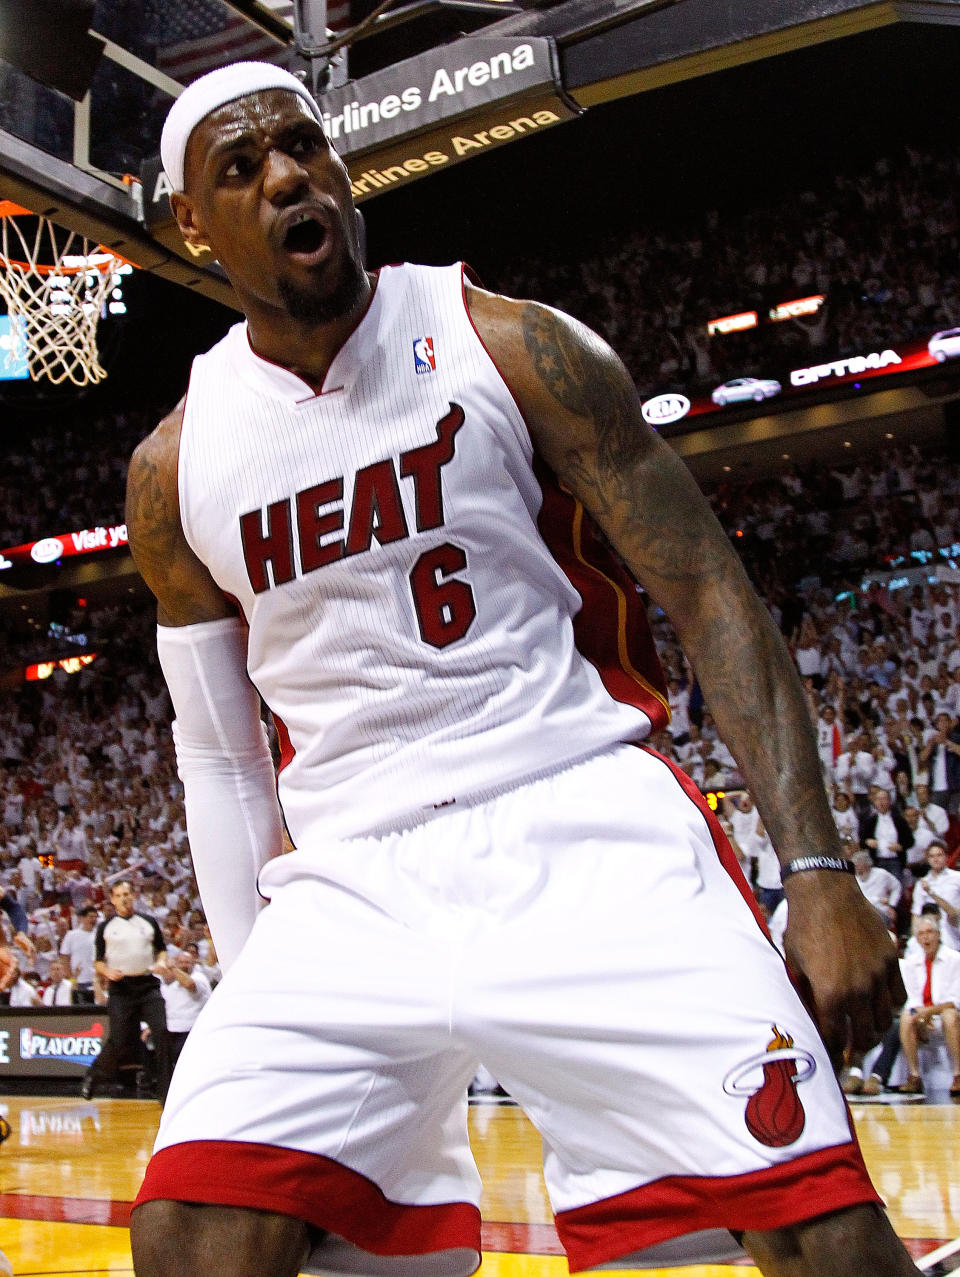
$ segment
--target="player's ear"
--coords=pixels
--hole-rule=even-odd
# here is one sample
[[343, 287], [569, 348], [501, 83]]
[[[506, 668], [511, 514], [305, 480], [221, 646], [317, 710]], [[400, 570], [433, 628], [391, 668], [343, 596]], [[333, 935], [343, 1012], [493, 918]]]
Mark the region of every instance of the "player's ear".
[[171, 207], [186, 245], [193, 255], [209, 251], [209, 246], [206, 242], [206, 237], [198, 221], [195, 207], [191, 198], [183, 192], [174, 192], [169, 195]]

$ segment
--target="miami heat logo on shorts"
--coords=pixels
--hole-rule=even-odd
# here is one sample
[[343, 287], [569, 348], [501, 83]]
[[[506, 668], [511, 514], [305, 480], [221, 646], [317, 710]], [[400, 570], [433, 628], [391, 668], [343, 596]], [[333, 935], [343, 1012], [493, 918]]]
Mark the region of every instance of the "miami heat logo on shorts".
[[728, 1072], [723, 1083], [724, 1092], [732, 1097], [749, 1096], [745, 1112], [745, 1123], [752, 1136], [759, 1142], [770, 1147], [784, 1147], [798, 1140], [805, 1127], [805, 1112], [797, 1090], [799, 1084], [810, 1079], [816, 1070], [815, 1060], [808, 1052], [794, 1047], [793, 1038], [784, 1034], [774, 1025], [772, 1031], [774, 1035], [764, 1051], [740, 1063]]

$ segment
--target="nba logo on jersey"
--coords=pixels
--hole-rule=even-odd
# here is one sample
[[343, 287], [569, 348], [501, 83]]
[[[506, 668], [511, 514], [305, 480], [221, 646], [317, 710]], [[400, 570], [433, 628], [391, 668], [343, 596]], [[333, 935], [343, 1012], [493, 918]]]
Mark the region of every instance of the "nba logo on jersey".
[[433, 342], [433, 338], [428, 336], [414, 339], [413, 344], [415, 371], [418, 375], [428, 373], [436, 370], [436, 365]]

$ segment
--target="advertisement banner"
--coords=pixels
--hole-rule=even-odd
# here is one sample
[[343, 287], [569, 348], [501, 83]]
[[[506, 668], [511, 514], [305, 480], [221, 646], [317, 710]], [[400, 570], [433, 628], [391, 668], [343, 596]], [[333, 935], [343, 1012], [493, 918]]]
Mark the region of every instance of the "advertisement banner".
[[[879, 389], [883, 378], [939, 366], [952, 359], [960, 359], [960, 329], [931, 334], [928, 339], [918, 339], [787, 369], [774, 369], [774, 375], [734, 377], [714, 387], [710, 392], [695, 396], [669, 389], [649, 397], [642, 403], [642, 415], [650, 425], [671, 435], [693, 428], [691, 420], [709, 414], [722, 414], [730, 407], [767, 405], [770, 414], [808, 403], [811, 392], [823, 393], [842, 387]], [[698, 421], [696, 426], [705, 426], [706, 422]]]
[[107, 1034], [108, 1023], [105, 1008], [66, 1008], [12, 1009], [0, 1006], [0, 1088], [5, 1077], [81, 1077], [99, 1054]]
[[16, 566], [38, 565], [42, 566], [51, 565], [59, 566], [63, 558], [105, 551], [127, 549], [128, 541], [126, 523], [46, 536], [26, 544], [0, 551], [0, 572]]

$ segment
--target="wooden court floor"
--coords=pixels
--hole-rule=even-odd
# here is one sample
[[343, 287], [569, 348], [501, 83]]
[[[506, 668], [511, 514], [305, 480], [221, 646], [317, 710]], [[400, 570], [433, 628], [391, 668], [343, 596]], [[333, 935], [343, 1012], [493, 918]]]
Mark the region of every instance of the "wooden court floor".
[[[0, 1246], [7, 1254], [18, 1277], [53, 1273], [60, 1277], [90, 1277], [110, 1273], [132, 1273], [127, 1225], [130, 1205], [146, 1165], [159, 1114], [156, 1103], [128, 1100], [83, 1100], [0, 1096], [0, 1112], [10, 1120], [14, 1134], [0, 1149]], [[853, 1113], [868, 1165], [898, 1232], [918, 1259], [960, 1235], [960, 1104], [889, 1105], [874, 1102], [854, 1104]], [[481, 1277], [561, 1277], [568, 1271], [552, 1224], [540, 1170], [539, 1138], [516, 1107], [482, 1102], [471, 1107], [471, 1137], [484, 1182], [484, 1260]], [[661, 1277], [755, 1277], [757, 1269], [745, 1264], [664, 1270]]]

